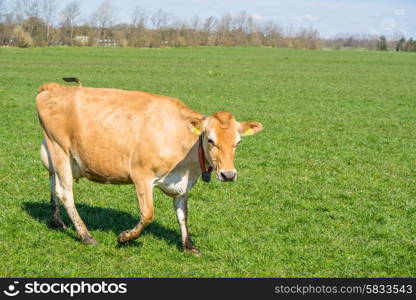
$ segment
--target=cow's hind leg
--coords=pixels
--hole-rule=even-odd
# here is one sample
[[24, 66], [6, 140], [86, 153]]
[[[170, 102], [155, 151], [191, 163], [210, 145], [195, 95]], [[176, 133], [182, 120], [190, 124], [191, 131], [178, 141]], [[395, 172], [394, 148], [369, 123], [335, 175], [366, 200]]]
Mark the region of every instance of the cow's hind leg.
[[150, 181], [141, 181], [139, 182], [135, 182], [136, 194], [137, 195], [140, 212], [141, 215], [139, 223], [132, 229], [121, 232], [118, 237], [118, 242], [121, 244], [138, 238], [142, 231], [152, 222], [154, 218], [153, 197], [153, 187]]
[[93, 238], [79, 215], [74, 203], [73, 192], [72, 187], [73, 181], [70, 169], [69, 162], [67, 168], [65, 165], [65, 168], [57, 171], [55, 179], [56, 179], [56, 194], [63, 204], [68, 215], [75, 227], [77, 233], [83, 243], [88, 244], [95, 244], [97, 243]]
[[194, 245], [189, 235], [187, 220], [188, 222], [188, 206], [187, 208], [188, 194], [181, 196], [173, 199], [174, 203], [174, 208], [176, 212], [177, 218], [180, 228], [183, 247], [184, 252], [191, 253], [198, 256], [202, 253]]
[[41, 145], [40, 152], [41, 159], [44, 166], [48, 171], [50, 179], [50, 191], [51, 213], [51, 225], [57, 228], [66, 229], [66, 225], [62, 220], [60, 216], [58, 202], [57, 198], [55, 194], [55, 174], [52, 163], [50, 155], [45, 140], [43, 140]]
[[61, 220], [59, 209], [58, 202], [55, 191], [56, 191], [55, 180], [55, 174], [54, 174], [50, 176], [50, 185], [51, 191], [50, 195], [51, 209], [51, 223], [54, 227], [62, 229], [66, 229], [66, 227], [65, 223]]
[[78, 235], [83, 243], [88, 244], [95, 244], [97, 243], [91, 235], [88, 230], [83, 221], [79, 215], [74, 203], [72, 185], [73, 182], [69, 164], [68, 165], [68, 169], [58, 171], [56, 178], [56, 187], [57, 195], [61, 200], [65, 208], [68, 215], [75, 227]]
[[[55, 184], [55, 196], [60, 199], [63, 204], [68, 215], [75, 227], [78, 235], [83, 243], [88, 244], [94, 244], [98, 243], [92, 237], [78, 213], [74, 203], [73, 192], [73, 181], [70, 158], [58, 145], [54, 145], [53, 151], [50, 151], [51, 159], [53, 163]], [[48, 148], [50, 149], [48, 142]]]

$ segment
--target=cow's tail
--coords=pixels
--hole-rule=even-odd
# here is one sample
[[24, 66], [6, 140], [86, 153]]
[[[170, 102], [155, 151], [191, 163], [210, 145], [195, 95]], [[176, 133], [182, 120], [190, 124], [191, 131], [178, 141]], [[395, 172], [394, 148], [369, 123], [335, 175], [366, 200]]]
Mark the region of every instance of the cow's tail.
[[66, 82], [76, 82], [79, 86], [83, 86], [82, 85], [79, 79], [74, 77], [64, 77], [66, 78], [61, 78]]

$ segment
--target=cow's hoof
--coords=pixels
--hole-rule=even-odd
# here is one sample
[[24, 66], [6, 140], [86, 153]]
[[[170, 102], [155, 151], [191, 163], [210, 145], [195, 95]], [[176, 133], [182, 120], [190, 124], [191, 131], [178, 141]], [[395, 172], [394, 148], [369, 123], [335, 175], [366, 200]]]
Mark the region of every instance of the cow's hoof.
[[64, 222], [60, 219], [51, 219], [51, 226], [57, 229], [59, 229], [63, 230], [67, 229], [67, 228]]
[[191, 254], [195, 256], [200, 257], [202, 254], [200, 250], [195, 247], [191, 247], [193, 248], [184, 248], [184, 252], [187, 253]]
[[94, 238], [90, 237], [85, 237], [87, 238], [82, 238], [82, 243], [83, 243], [87, 245], [96, 245], [98, 244], [96, 240]]
[[121, 232], [118, 237], [117, 240], [117, 241], [119, 244], [123, 244], [129, 241], [130, 239], [130, 231], [128, 230], [124, 230], [126, 231]]

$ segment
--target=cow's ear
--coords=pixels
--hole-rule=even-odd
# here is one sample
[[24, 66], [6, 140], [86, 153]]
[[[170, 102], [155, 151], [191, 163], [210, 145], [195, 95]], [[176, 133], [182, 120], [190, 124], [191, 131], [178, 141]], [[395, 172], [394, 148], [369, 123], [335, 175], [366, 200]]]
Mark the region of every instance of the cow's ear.
[[204, 129], [204, 123], [205, 119], [195, 118], [197, 117], [190, 119], [190, 124], [189, 126], [192, 132], [197, 135], [201, 135], [201, 134]]
[[240, 122], [240, 127], [239, 131], [241, 136], [253, 135], [263, 130], [263, 126], [261, 123], [253, 121], [249, 121], [245, 122]]

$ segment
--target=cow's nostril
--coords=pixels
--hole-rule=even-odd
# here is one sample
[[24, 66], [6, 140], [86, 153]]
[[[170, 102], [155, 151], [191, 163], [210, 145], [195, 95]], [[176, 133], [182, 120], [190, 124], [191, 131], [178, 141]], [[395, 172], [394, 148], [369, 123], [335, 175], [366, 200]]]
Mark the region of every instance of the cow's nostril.
[[227, 172], [220, 172], [220, 174], [222, 178], [222, 179], [227, 180], [226, 173]]

